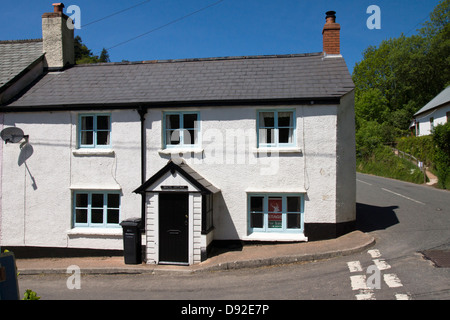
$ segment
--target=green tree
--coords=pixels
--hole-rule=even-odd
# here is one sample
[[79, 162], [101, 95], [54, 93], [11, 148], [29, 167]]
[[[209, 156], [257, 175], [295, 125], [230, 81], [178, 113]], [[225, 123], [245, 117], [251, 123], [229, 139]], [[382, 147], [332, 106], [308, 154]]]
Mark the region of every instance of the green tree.
[[450, 83], [450, 26], [449, 22], [450, 0], [442, 0], [430, 14], [430, 18], [416, 34], [408, 37], [402, 34], [398, 37], [382, 41], [378, 47], [370, 46], [364, 51], [362, 61], [355, 65], [352, 77], [355, 84], [355, 107], [356, 129], [358, 157], [362, 156], [367, 157], [370, 150], [374, 150], [375, 144], [391, 142], [396, 138], [406, 134], [413, 115], [416, 112], [440, 92]]
[[102, 49], [99, 59], [99, 62], [110, 62], [109, 54], [105, 48]]
[[103, 48], [100, 57], [96, 55], [93, 55], [92, 51], [84, 44], [83, 44], [82, 40], [80, 36], [76, 36], [74, 39], [74, 44], [75, 60], [76, 64], [87, 64], [103, 62], [110, 62], [109, 54], [105, 48]]
[[375, 121], [379, 123], [383, 123], [385, 121], [389, 118], [389, 110], [388, 101], [379, 88], [369, 88], [361, 93], [360, 91], [359, 97], [355, 106], [355, 116], [357, 120], [357, 127], [360, 128], [360, 121]]

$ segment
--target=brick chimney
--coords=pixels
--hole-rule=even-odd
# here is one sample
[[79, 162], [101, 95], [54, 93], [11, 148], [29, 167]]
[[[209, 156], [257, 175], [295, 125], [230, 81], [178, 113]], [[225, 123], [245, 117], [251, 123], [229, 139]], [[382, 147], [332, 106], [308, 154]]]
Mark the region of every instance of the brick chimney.
[[42, 17], [43, 50], [46, 58], [47, 66], [50, 70], [54, 70], [61, 69], [69, 65], [73, 65], [75, 63], [74, 58], [74, 28], [68, 28], [72, 23], [71, 19], [63, 13], [64, 3], [53, 3], [54, 12], [44, 13]]
[[325, 55], [340, 55], [340, 25], [334, 21], [336, 21], [335, 11], [327, 11], [326, 14], [326, 22], [323, 28], [322, 35], [323, 33], [323, 51]]

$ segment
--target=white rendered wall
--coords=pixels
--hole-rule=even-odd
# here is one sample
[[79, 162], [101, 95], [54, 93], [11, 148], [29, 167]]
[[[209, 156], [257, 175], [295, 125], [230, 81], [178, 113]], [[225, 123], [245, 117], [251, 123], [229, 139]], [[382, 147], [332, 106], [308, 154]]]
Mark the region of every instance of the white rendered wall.
[[[195, 153], [173, 150], [173, 157], [179, 157], [181, 153], [184, 161], [212, 184], [221, 190], [220, 196], [215, 196], [214, 211], [214, 239], [222, 240], [235, 239], [244, 239], [248, 237], [247, 197], [249, 192], [282, 192], [305, 193], [305, 223], [318, 222], [336, 223], [336, 105], [312, 105], [307, 106], [249, 107], [230, 107], [169, 109], [172, 111], [199, 111], [200, 115], [202, 143], [200, 149], [196, 148]], [[257, 111], [264, 109], [294, 109], [296, 114], [296, 148], [280, 150], [279, 156], [256, 152], [256, 125]], [[167, 164], [171, 157], [169, 150], [162, 150], [162, 118], [164, 109], [150, 109], [147, 115], [147, 179]]]
[[110, 229], [94, 228], [88, 229], [72, 228], [72, 198], [73, 190], [120, 190], [122, 194], [120, 220], [141, 215], [140, 196], [132, 192], [140, 183], [140, 124], [137, 112], [131, 111], [101, 111], [111, 114], [112, 126], [111, 140], [112, 146], [109, 153], [80, 152], [77, 148], [77, 138], [78, 112], [5, 113], [4, 126], [19, 126], [29, 137], [29, 141], [34, 150], [33, 155], [22, 165], [18, 166], [19, 144], [8, 144], [3, 146], [2, 195], [2, 246], [38, 246], [107, 249], [123, 249], [122, 228]]
[[337, 142], [336, 146], [337, 152], [337, 169], [336, 190], [337, 194], [336, 205], [336, 222], [356, 221], [356, 162], [355, 129], [354, 98], [354, 91], [352, 91], [341, 98], [341, 104], [338, 110], [338, 114], [337, 119], [338, 123], [337, 132]]
[[[426, 113], [418, 115], [415, 119], [417, 124], [415, 125], [420, 127], [419, 128], [418, 136], [422, 136], [431, 134], [434, 127], [440, 124], [445, 124], [447, 121], [447, 117], [446, 113], [450, 111], [450, 104], [446, 105], [432, 110]], [[433, 128], [430, 122], [430, 118], [433, 118]]]
[[[186, 163], [222, 191], [214, 196], [214, 240], [248, 239], [247, 197], [250, 192], [303, 193], [305, 198], [304, 223], [333, 223], [353, 220], [354, 190], [350, 176], [337, 184], [337, 158], [341, 159], [340, 177], [345, 177], [350, 168], [345, 166], [350, 157], [347, 153], [352, 147], [341, 149], [337, 143], [337, 126], [345, 126], [349, 123], [348, 111], [342, 110], [339, 118], [336, 105], [307, 105], [303, 106], [253, 107], [220, 107], [184, 108], [179, 111], [195, 110], [200, 112], [202, 142], [201, 147], [196, 153], [184, 152], [182, 156]], [[122, 230], [72, 228], [72, 190], [122, 190], [120, 220], [141, 216], [141, 196], [132, 192], [141, 184], [140, 169], [140, 121], [136, 110], [103, 112], [111, 113], [112, 127], [111, 139], [113, 147], [105, 152], [93, 152], [76, 149], [78, 112], [49, 112], [4, 114], [4, 126], [19, 126], [29, 137], [35, 152], [25, 164], [18, 166], [19, 144], [3, 145], [1, 217], [2, 246], [37, 246], [122, 249]], [[280, 150], [279, 154], [268, 155], [256, 149], [256, 125], [257, 111], [263, 109], [294, 109], [296, 116], [296, 148]], [[149, 178], [167, 164], [172, 155], [162, 148], [162, 121], [163, 109], [149, 109], [146, 118], [147, 165], [145, 179]], [[344, 129], [338, 135], [344, 140], [352, 138], [351, 132]], [[211, 234], [201, 238], [199, 248], [211, 242]], [[351, 104], [349, 98], [344, 104]], [[179, 149], [174, 155], [179, 156]]]

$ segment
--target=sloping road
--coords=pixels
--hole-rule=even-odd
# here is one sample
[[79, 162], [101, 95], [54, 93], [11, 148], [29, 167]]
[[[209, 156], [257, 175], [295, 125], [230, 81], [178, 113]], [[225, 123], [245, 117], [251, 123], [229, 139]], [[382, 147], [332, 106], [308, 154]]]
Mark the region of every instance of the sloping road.
[[[375, 249], [382, 255], [378, 258], [374, 258], [367, 255], [361, 258], [367, 267], [376, 260], [386, 263], [389, 267], [382, 271], [386, 274], [394, 274], [402, 284], [401, 290], [412, 299], [450, 299], [450, 268], [438, 268], [430, 261], [423, 258], [422, 252], [433, 249], [448, 253], [450, 249], [450, 192], [423, 185], [418, 185], [410, 183], [363, 174], [357, 174], [357, 227], [362, 231], [371, 233], [376, 239]], [[374, 294], [377, 299], [389, 298], [382, 295], [375, 289]]]

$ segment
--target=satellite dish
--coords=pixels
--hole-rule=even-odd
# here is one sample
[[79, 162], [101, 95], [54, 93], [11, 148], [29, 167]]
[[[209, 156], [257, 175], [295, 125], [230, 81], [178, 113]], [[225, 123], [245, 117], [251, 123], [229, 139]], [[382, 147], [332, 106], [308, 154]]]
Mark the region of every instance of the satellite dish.
[[1, 137], [5, 142], [6, 143], [10, 142], [11, 143], [17, 143], [21, 141], [25, 136], [23, 130], [19, 128], [15, 127], [8, 127], [1, 131], [0, 135]]

